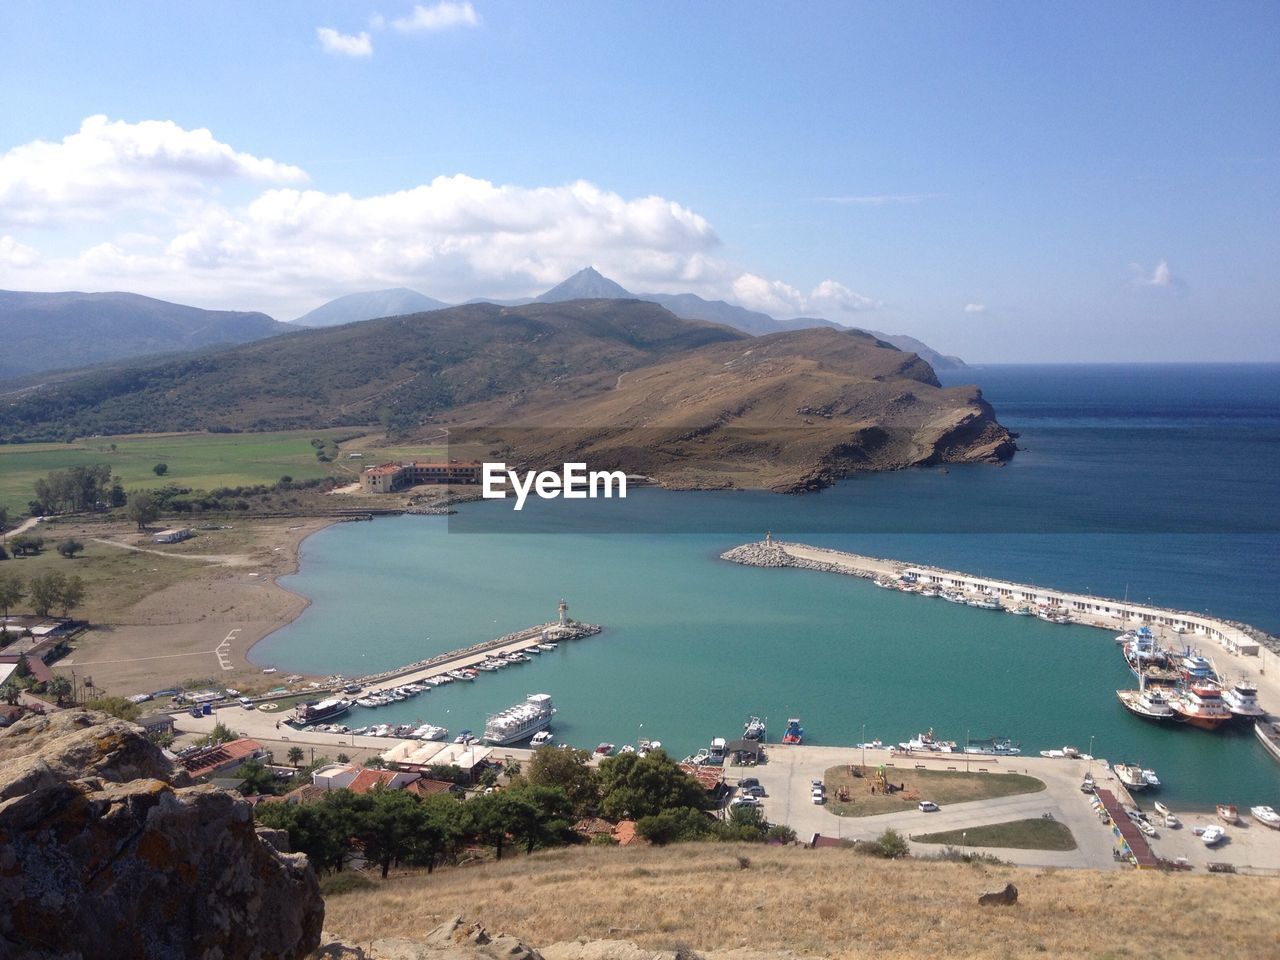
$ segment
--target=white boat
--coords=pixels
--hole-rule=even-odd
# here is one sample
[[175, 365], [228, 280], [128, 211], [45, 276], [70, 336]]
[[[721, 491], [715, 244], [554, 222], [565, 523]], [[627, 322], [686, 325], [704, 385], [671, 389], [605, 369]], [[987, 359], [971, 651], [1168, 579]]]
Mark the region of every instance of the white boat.
[[531, 739], [531, 744], [534, 748], [549, 744], [554, 739], [554, 735], [549, 731], [544, 729], [535, 733]]
[[1178, 817], [1171, 813], [1164, 814], [1164, 823], [1167, 828], [1172, 829], [1178, 829], [1181, 827], [1181, 823]]
[[1149, 787], [1156, 789], [1160, 788], [1162, 784], [1158, 776], [1154, 770], [1149, 768], [1144, 768], [1141, 772], [1144, 780]]
[[968, 599], [966, 602], [969, 606], [981, 609], [996, 610], [1002, 610], [1003, 606], [997, 597], [990, 595], [986, 595], [980, 597]]
[[544, 652], [554, 651], [557, 647], [557, 643], [547, 642], [543, 642], [536, 645], [538, 649]]
[[412, 738], [430, 741], [440, 741], [444, 740], [448, 732], [446, 728], [427, 723], [420, 726], [412, 732]]
[[1141, 766], [1134, 764], [1115, 764], [1112, 769], [1123, 785], [1131, 791], [1145, 790], [1149, 785], [1143, 776]]
[[1225, 829], [1216, 825], [1210, 825], [1204, 829], [1200, 836], [1203, 843], [1207, 846], [1213, 846], [1225, 839], [1227, 835]]
[[1161, 801], [1158, 800], [1154, 802], [1154, 809], [1160, 814], [1167, 817], [1171, 812], [1170, 808]]
[[1222, 692], [1222, 700], [1236, 719], [1255, 721], [1265, 718], [1266, 712], [1259, 704], [1257, 700], [1257, 688], [1255, 684], [1241, 680], [1228, 687], [1224, 686]]
[[371, 697], [363, 697], [355, 701], [357, 705], [363, 708], [375, 708], [382, 705]]
[[474, 681], [477, 675], [474, 671], [467, 669], [461, 668], [454, 670], [448, 671], [448, 675], [455, 680], [466, 681]]
[[1063, 748], [1040, 751], [1040, 755], [1045, 758], [1058, 759], [1064, 758], [1071, 759], [1080, 759], [1080, 754], [1078, 749], [1072, 746], [1064, 746]]
[[935, 585], [928, 585], [921, 588], [919, 595], [923, 597], [938, 597], [942, 591]]
[[1270, 806], [1264, 805], [1250, 807], [1250, 813], [1257, 821], [1270, 828], [1280, 830], [1280, 813]]
[[1141, 832], [1148, 837], [1153, 838], [1157, 837], [1157, 832], [1155, 827], [1148, 820], [1140, 820], [1135, 822]]
[[619, 754], [629, 754], [637, 752], [636, 747], [630, 744], [625, 744], [619, 749]]
[[556, 711], [549, 694], [538, 693], [527, 696], [524, 702], [512, 706], [488, 718], [483, 736], [486, 742], [497, 745], [508, 745], [528, 738], [547, 727]]

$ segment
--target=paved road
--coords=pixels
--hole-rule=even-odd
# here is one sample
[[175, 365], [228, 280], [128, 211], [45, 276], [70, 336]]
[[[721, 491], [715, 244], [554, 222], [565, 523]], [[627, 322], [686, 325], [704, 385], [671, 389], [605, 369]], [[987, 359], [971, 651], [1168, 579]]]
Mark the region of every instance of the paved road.
[[[865, 817], [840, 817], [811, 801], [811, 779], [822, 779], [828, 767], [862, 762], [858, 749], [830, 747], [790, 747], [775, 744], [769, 748], [769, 763], [753, 768], [730, 768], [731, 775], [757, 777], [768, 793], [763, 810], [771, 822], [789, 824], [803, 841], [818, 833], [830, 837], [872, 840], [891, 827], [906, 836], [1039, 817], [1047, 813], [1071, 828], [1079, 849], [1065, 852], [983, 848], [1002, 859], [1025, 865], [1114, 868], [1111, 834], [1092, 811], [1079, 785], [1087, 766], [1085, 761], [1032, 759], [999, 762], [985, 757], [981, 764], [994, 772], [998, 769], [1027, 772], [1047, 783], [1044, 792], [948, 805], [937, 813], [923, 814], [912, 804], [901, 812]], [[939, 769], [964, 764], [954, 755], [920, 758], [891, 758], [887, 751], [867, 751], [868, 764], [886, 762], [909, 768], [918, 762]], [[913, 852], [926, 855], [942, 849], [936, 844], [912, 844]], [[1100, 764], [1094, 764], [1094, 776], [1105, 783]]]

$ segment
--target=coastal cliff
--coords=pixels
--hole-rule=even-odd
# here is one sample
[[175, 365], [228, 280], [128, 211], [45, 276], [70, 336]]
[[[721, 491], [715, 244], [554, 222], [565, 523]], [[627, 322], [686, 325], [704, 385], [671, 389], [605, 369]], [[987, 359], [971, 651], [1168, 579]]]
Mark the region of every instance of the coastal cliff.
[[29, 716], [0, 733], [0, 956], [8, 960], [166, 960], [173, 958], [285, 960], [307, 956], [319, 943], [324, 908], [314, 874], [304, 855], [280, 853], [256, 834], [249, 804], [238, 796], [209, 786], [188, 786], [188, 778], [132, 724], [87, 711], [66, 711], [47, 716]]

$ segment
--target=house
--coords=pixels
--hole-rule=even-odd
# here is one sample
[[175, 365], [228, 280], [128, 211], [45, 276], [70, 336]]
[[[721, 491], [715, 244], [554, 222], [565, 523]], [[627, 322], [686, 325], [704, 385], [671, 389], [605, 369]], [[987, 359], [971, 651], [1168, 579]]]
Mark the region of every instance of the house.
[[421, 797], [440, 795], [446, 795], [461, 787], [449, 781], [435, 779], [424, 776], [420, 776], [419, 778], [411, 782], [405, 787], [406, 791]]
[[181, 758], [181, 764], [193, 778], [201, 778], [229, 772], [252, 760], [270, 760], [271, 753], [254, 739], [242, 738], [208, 748], [190, 756]]
[[152, 538], [154, 543], [162, 544], [173, 543], [177, 543], [185, 540], [191, 538], [193, 534], [191, 528], [174, 528], [155, 533]]
[[312, 773], [312, 785], [324, 791], [348, 789], [355, 793], [364, 794], [378, 787], [390, 790], [401, 789], [418, 779], [418, 772], [387, 770], [361, 767], [351, 764], [341, 764], [336, 763], [323, 766]]
[[456, 768], [469, 780], [473, 781], [489, 764], [493, 749], [476, 744], [463, 744], [406, 740], [399, 743], [380, 756], [387, 767], [405, 771], [422, 772], [432, 766], [447, 766]]
[[481, 481], [484, 466], [476, 461], [461, 461], [451, 460], [446, 462], [415, 461], [400, 463], [391, 462], [368, 467], [361, 474], [362, 490], [371, 493], [390, 493], [405, 487], [426, 484], [457, 484], [474, 485]]
[[133, 722], [142, 727], [149, 737], [167, 734], [171, 735], [175, 733], [175, 722], [172, 716], [165, 714], [157, 714], [140, 717]]

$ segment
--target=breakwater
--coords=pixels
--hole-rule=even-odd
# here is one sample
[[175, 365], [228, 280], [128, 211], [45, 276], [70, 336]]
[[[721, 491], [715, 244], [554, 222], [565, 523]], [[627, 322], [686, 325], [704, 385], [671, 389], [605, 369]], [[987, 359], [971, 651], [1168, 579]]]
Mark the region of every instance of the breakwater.
[[767, 535], [765, 540], [737, 546], [721, 554], [722, 559], [741, 564], [769, 568], [786, 567], [836, 573], [872, 580], [891, 586], [910, 584], [998, 598], [1002, 609], [1011, 613], [1020, 606], [1062, 611], [1074, 622], [1103, 629], [1126, 629], [1132, 625], [1145, 625], [1153, 629], [1170, 631], [1185, 640], [1212, 640], [1232, 655], [1259, 659], [1259, 666], [1270, 666], [1280, 648], [1280, 641], [1253, 626], [1200, 613], [1170, 609], [1116, 599], [1069, 592], [895, 560], [865, 556], [836, 550], [777, 540]]

